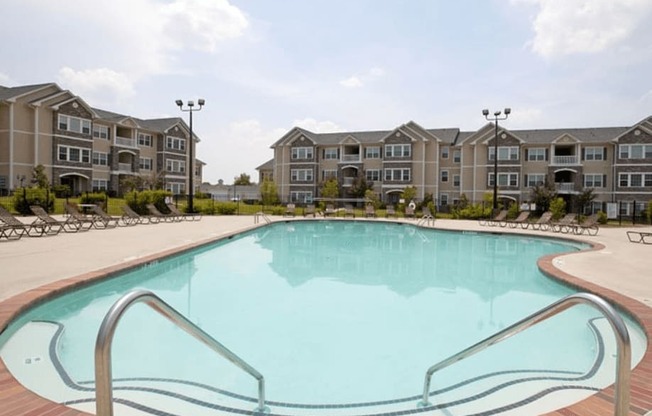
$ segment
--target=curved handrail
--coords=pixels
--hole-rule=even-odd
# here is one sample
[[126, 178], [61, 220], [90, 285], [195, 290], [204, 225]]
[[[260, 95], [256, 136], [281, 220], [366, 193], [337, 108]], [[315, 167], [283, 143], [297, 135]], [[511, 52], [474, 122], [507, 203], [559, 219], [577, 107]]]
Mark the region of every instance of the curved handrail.
[[617, 340], [617, 363], [616, 368], [614, 416], [626, 416], [629, 412], [629, 391], [631, 367], [631, 345], [628, 330], [623, 320], [611, 305], [601, 298], [595, 295], [587, 293], [577, 293], [566, 297], [542, 309], [510, 326], [430, 367], [426, 372], [422, 400], [417, 404], [422, 407], [431, 406], [428, 400], [431, 378], [434, 373], [448, 366], [475, 354], [516, 334], [578, 304], [585, 304], [591, 306], [600, 311], [610, 324]]
[[143, 302], [168, 319], [173, 323], [243, 370], [253, 376], [258, 382], [258, 406], [254, 412], [266, 413], [270, 410], [265, 406], [265, 389], [264, 376], [239, 357], [198, 327], [153, 293], [145, 290], [137, 290], [127, 294], [114, 303], [101, 324], [96, 341], [95, 352], [95, 377], [96, 399], [96, 415], [101, 416], [113, 416], [113, 399], [111, 353], [112, 341], [118, 322], [129, 307], [136, 303]]

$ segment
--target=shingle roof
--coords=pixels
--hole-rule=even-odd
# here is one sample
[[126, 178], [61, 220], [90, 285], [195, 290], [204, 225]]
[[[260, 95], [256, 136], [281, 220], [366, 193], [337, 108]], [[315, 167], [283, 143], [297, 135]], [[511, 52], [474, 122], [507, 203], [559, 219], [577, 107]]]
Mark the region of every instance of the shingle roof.
[[274, 160], [273, 158], [271, 159], [257, 167], [256, 170], [272, 170], [274, 167]]
[[567, 135], [573, 136], [583, 143], [602, 143], [610, 141], [632, 127], [608, 127], [606, 128], [583, 128], [561, 129], [527, 130], [507, 130], [521, 139], [527, 144], [547, 144], [551, 143], [556, 139], [562, 136]]
[[29, 92], [33, 90], [37, 90], [46, 86], [53, 85], [52, 83], [46, 83], [44, 84], [38, 84], [22, 86], [14, 87], [10, 87], [0, 86], [0, 100], [4, 100], [19, 96]]

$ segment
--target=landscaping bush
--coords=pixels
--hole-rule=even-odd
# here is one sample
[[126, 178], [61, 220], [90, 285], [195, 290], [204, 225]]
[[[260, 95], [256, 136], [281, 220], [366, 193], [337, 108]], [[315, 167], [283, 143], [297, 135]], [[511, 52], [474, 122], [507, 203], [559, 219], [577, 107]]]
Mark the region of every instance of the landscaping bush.
[[93, 204], [97, 205], [106, 211], [107, 207], [107, 195], [103, 193], [85, 193], [80, 198], [80, 204]]
[[605, 212], [601, 211], [600, 210], [597, 214], [597, 219], [598, 223], [603, 225], [606, 224], [607, 224], [608, 220], [607, 214]]
[[552, 219], [556, 221], [560, 219], [565, 213], [566, 205], [566, 203], [563, 198], [555, 198], [550, 204], [549, 209], [552, 213]]
[[520, 209], [519, 205], [517, 203], [513, 203], [509, 206], [508, 211], [507, 218], [510, 219], [514, 219], [519, 216]]
[[30, 209], [30, 205], [39, 205], [45, 208], [49, 212], [53, 211], [55, 196], [53, 193], [43, 188], [22, 188], [16, 190], [13, 196], [13, 206], [15, 211], [22, 215], [33, 215]]
[[141, 215], [149, 215], [149, 211], [147, 208], [147, 204], [154, 204], [162, 213], [168, 213], [169, 211], [165, 203], [166, 197], [171, 197], [171, 193], [163, 190], [147, 190], [145, 191], [133, 191], [126, 194], [124, 198], [128, 206]]

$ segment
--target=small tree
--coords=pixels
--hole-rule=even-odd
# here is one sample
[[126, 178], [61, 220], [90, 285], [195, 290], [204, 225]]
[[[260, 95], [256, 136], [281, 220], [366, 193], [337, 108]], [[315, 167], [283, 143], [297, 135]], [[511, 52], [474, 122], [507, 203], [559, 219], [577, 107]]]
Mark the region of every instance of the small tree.
[[380, 206], [380, 201], [378, 197], [375, 192], [371, 189], [367, 189], [364, 196], [365, 196], [366, 203], [370, 204], [375, 207], [374, 208], [378, 209]]
[[240, 175], [234, 178], [234, 182], [233, 184], [237, 186], [248, 186], [252, 184], [251, 181], [250, 175], [249, 175], [245, 173], [241, 173]]
[[566, 207], [566, 203], [563, 198], [560, 197], [555, 199], [550, 203], [549, 209], [552, 213], [553, 215], [552, 216], [553, 220], [557, 220], [561, 218], [565, 213]]
[[554, 184], [546, 182], [545, 184], [537, 184], [532, 190], [531, 199], [536, 205], [536, 211], [539, 215], [546, 211], [550, 210], [551, 203], [557, 198], [557, 191]]
[[269, 179], [264, 179], [260, 187], [260, 192], [263, 205], [273, 205], [278, 204], [279, 200], [278, 191], [275, 182]]
[[320, 195], [324, 198], [329, 199], [334, 199], [339, 197], [339, 186], [337, 180], [334, 178], [332, 178], [323, 183], [320, 191]]
[[360, 173], [354, 180], [351, 187], [347, 188], [347, 193], [350, 197], [361, 198], [365, 197], [367, 191], [373, 187], [373, 182], [367, 182], [366, 178], [364, 174]]
[[408, 203], [414, 199], [415, 199], [417, 192], [416, 188], [412, 186], [409, 186], [404, 189], [401, 195], [401, 198], [405, 200], [406, 203]]
[[35, 166], [32, 173], [32, 182], [39, 188], [43, 189], [47, 189], [50, 187], [49, 180], [45, 172], [45, 167], [40, 164]]
[[595, 200], [597, 196], [595, 193], [593, 188], [585, 188], [576, 198], [580, 211], [583, 212], [584, 207], [590, 204]]

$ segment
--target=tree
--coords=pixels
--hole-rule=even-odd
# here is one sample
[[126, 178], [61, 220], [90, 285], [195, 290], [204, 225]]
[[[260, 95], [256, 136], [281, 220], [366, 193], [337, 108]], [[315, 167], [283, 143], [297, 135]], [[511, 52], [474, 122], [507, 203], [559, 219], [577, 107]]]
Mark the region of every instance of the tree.
[[32, 173], [32, 181], [36, 186], [38, 188], [45, 189], [49, 189], [49, 180], [45, 172], [45, 167], [40, 164], [35, 166]]
[[334, 178], [332, 178], [323, 183], [320, 193], [322, 198], [334, 199], [339, 197], [339, 186], [337, 180]]
[[366, 200], [366, 203], [373, 205], [376, 209], [380, 207], [380, 201], [376, 193], [371, 189], [367, 189], [364, 196]]
[[245, 173], [241, 173], [240, 175], [234, 178], [234, 185], [241, 186], [248, 186], [252, 184], [251, 181], [250, 175], [249, 175]]
[[404, 189], [401, 196], [405, 201], [405, 203], [408, 203], [414, 199], [415, 199], [417, 192], [415, 187], [411, 186], [409, 186]]
[[277, 187], [274, 181], [268, 179], [264, 179], [260, 187], [260, 192], [263, 205], [276, 205], [279, 201], [278, 192]]
[[351, 197], [357, 198], [361, 198], [365, 197], [367, 191], [373, 187], [373, 183], [367, 182], [365, 175], [361, 172], [354, 180], [351, 187], [347, 188], [347, 194]]
[[583, 211], [584, 207], [590, 204], [595, 200], [597, 196], [595, 193], [593, 188], [586, 188], [576, 197], [577, 199], [578, 207], [580, 211]]
[[536, 205], [536, 212], [539, 214], [549, 210], [551, 204], [557, 197], [557, 191], [554, 184], [547, 182], [544, 184], [538, 184], [532, 188], [531, 199]]

